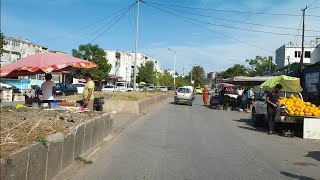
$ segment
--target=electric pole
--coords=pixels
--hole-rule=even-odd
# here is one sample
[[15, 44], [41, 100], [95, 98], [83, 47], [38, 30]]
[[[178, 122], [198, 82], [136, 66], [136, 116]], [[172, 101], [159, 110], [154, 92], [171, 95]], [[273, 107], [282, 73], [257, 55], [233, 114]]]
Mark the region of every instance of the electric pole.
[[302, 28], [302, 48], [300, 56], [300, 66], [299, 70], [300, 76], [301, 76], [303, 68], [304, 54], [304, 41], [305, 25], [305, 10], [307, 9], [307, 5], [303, 10], [302, 8], [303, 13], [303, 17]]
[[140, 6], [139, 8], [140, 2], [140, 0], [137, 0], [137, 9], [136, 24], [136, 33], [135, 48], [135, 54], [134, 69], [134, 77], [133, 92], [137, 91], [136, 90], [136, 84], [137, 68], [137, 58], [138, 42], [138, 38], [139, 32], [138, 34], [139, 26], [139, 14], [140, 8], [139, 10]]

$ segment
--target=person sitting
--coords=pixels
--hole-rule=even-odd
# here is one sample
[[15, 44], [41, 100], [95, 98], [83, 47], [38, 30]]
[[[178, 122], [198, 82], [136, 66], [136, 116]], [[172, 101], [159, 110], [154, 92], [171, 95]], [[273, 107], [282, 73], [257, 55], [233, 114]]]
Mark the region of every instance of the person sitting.
[[46, 101], [51, 101], [55, 99], [56, 93], [56, 89], [55, 84], [52, 80], [52, 76], [51, 74], [47, 74], [45, 75], [45, 79], [46, 81], [41, 85], [41, 89], [43, 96], [43, 100]]

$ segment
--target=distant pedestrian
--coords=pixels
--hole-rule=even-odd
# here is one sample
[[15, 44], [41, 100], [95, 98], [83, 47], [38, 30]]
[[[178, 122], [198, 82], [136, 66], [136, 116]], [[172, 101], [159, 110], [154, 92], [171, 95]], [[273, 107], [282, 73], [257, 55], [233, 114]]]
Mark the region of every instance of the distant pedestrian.
[[220, 105], [224, 105], [225, 97], [224, 97], [227, 91], [226, 92], [226, 87], [224, 87], [220, 92], [219, 94], [220, 98]]
[[243, 109], [244, 112], [247, 108], [247, 104], [248, 96], [247, 90], [244, 90], [242, 94], [242, 99], [241, 100], [240, 107], [238, 108]]
[[205, 86], [202, 93], [203, 97], [204, 106], [208, 106], [209, 91], [208, 87], [206, 86]]
[[94, 92], [95, 85], [92, 79], [91, 74], [87, 73], [84, 76], [84, 78], [86, 81], [87, 82], [84, 88], [83, 95], [84, 103], [84, 107], [92, 111], [93, 109], [94, 100], [94, 96], [93, 92]]
[[280, 104], [279, 102], [280, 92], [282, 88], [282, 85], [278, 84], [277, 83], [274, 90], [270, 92], [268, 92], [266, 100], [267, 104], [267, 113], [268, 119], [269, 131], [268, 135], [274, 134], [274, 125], [277, 112], [277, 108]]
[[34, 97], [39, 98], [40, 93], [41, 89], [38, 85], [31, 85], [31, 90], [29, 92], [30, 94], [33, 89], [34, 92]]

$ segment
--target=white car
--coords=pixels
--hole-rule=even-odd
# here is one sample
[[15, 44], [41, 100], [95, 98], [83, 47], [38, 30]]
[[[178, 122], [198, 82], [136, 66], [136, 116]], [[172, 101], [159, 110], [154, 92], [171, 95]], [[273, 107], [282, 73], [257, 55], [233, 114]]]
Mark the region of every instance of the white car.
[[115, 92], [116, 90], [116, 89], [115, 85], [106, 85], [100, 90], [103, 92]]
[[193, 87], [189, 86], [183, 86], [185, 87], [180, 87], [176, 90], [175, 94], [174, 101], [175, 104], [182, 103], [187, 104], [191, 106], [192, 106], [192, 105], [194, 98], [194, 91]]
[[166, 86], [160, 86], [159, 88], [160, 90], [165, 92], [169, 90], [168, 89]]
[[84, 83], [73, 83], [73, 87], [74, 86], [77, 88], [78, 94], [83, 94], [84, 88], [86, 84]]

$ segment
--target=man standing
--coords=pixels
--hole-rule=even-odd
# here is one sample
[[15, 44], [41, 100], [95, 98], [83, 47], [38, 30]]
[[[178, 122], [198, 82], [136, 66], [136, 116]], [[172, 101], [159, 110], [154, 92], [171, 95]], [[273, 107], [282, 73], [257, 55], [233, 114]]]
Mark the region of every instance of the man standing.
[[267, 103], [267, 113], [268, 119], [269, 131], [269, 135], [274, 134], [274, 125], [277, 112], [277, 107], [280, 105], [279, 100], [280, 92], [282, 88], [282, 85], [278, 84], [277, 83], [274, 90], [270, 92], [268, 92], [266, 101]]
[[41, 88], [43, 96], [43, 100], [54, 100], [54, 98], [56, 95], [56, 89], [55, 84], [52, 80], [52, 75], [50, 74], [46, 74], [45, 76], [45, 80], [46, 80], [41, 86]]
[[94, 98], [93, 92], [95, 87], [95, 85], [93, 81], [92, 80], [91, 74], [87, 73], [84, 75], [84, 79], [85, 79], [87, 83], [86, 84], [83, 92], [84, 106], [88, 109], [92, 111], [93, 110]]

